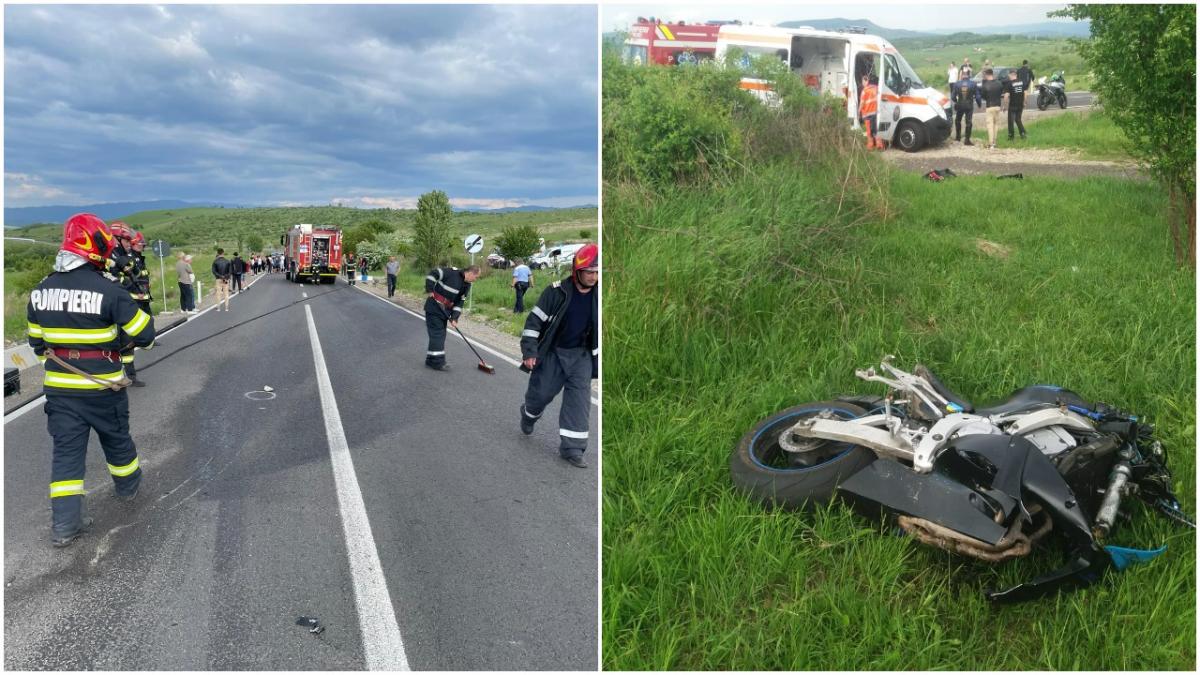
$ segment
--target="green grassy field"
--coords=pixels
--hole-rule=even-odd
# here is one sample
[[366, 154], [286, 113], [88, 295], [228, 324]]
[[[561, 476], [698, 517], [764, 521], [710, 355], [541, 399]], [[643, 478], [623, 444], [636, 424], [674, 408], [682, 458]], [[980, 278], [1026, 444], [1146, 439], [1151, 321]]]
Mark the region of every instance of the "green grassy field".
[[976, 73], [980, 71], [985, 59], [990, 59], [995, 67], [1019, 67], [1024, 59], [1028, 59], [1036, 79], [1044, 75], [1048, 77], [1058, 70], [1064, 70], [1068, 91], [1091, 90], [1092, 76], [1068, 40], [1061, 38], [1032, 38], [1021, 36], [988, 36], [969, 34], [958, 34], [935, 38], [897, 39], [893, 43], [925, 83], [944, 91], [947, 85], [946, 71], [951, 60], [960, 65], [964, 57], [969, 57]]
[[[178, 310], [178, 290], [174, 264], [177, 250], [193, 254], [193, 268], [206, 294], [212, 290], [210, 268], [217, 246], [223, 247], [230, 258], [236, 250], [246, 256], [245, 237], [257, 233], [264, 241], [264, 252], [278, 249], [279, 234], [298, 222], [331, 223], [350, 228], [372, 219], [383, 220], [407, 238], [410, 231], [413, 211], [363, 210], [334, 207], [235, 209], [206, 208], [144, 212], [130, 215], [123, 219], [144, 233], [148, 240], [165, 239], [174, 247], [165, 262], [167, 306]], [[514, 225], [534, 225], [549, 244], [594, 240], [598, 229], [596, 208], [498, 213], [476, 212], [456, 212], [453, 217], [454, 233], [460, 238], [475, 233], [485, 236], [485, 254], [475, 257], [486, 271], [485, 258], [501, 229]], [[25, 332], [25, 308], [29, 290], [50, 271], [56, 246], [6, 241], [4, 278], [5, 282], [4, 334], [6, 341], [23, 341]], [[510, 325], [506, 330], [519, 336], [523, 320], [503, 313], [500, 308], [506, 304], [501, 298], [507, 288], [507, 275], [492, 275], [483, 279], [476, 290], [476, 310]], [[63, 225], [45, 224], [7, 230], [8, 236], [27, 237], [47, 242], [57, 242]], [[162, 290], [158, 260], [150, 251], [146, 252], [153, 281], [154, 311], [160, 311]], [[426, 270], [414, 268], [404, 260], [402, 279], [412, 280], [414, 292], [420, 292]], [[456, 258], [458, 265], [466, 264], [467, 257], [464, 253]], [[512, 294], [509, 289], [507, 306], [511, 309]], [[243, 235], [240, 244], [235, 234]]]
[[1020, 194], [1036, 213], [1056, 208], [1065, 215], [1052, 225], [1034, 225], [1019, 211], [994, 207], [1006, 199], [1006, 183], [973, 176], [938, 185], [898, 171], [887, 177], [893, 217], [848, 228], [833, 213], [839, 196], [795, 166], [771, 166], [716, 187], [650, 189], [609, 183], [605, 191], [603, 598], [603, 668], [692, 670], [1195, 669], [1195, 537], [1144, 511], [1112, 543], [1145, 548], [1168, 544], [1168, 554], [1081, 591], [1023, 605], [992, 607], [980, 591], [1024, 581], [1061, 563], [1053, 545], [1026, 559], [995, 565], [973, 562], [899, 537], [837, 504], [809, 513], [771, 511], [732, 490], [729, 454], [745, 430], [783, 407], [849, 393], [884, 394], [882, 386], [858, 381], [852, 372], [893, 353], [902, 367], [924, 362], [952, 387], [981, 404], [1030, 383], [1056, 383], [1151, 419], [1169, 450], [1176, 489], [1188, 512], [1195, 513], [1195, 276], [1172, 266], [1163, 193], [1155, 186], [1112, 179], [1026, 178]]
[[1076, 150], [1082, 158], [1105, 160], [1130, 160], [1129, 142], [1121, 130], [1101, 111], [1066, 111], [1061, 113], [1025, 123], [1029, 138], [1009, 141], [1005, 132], [1008, 127], [1004, 125], [996, 143], [1001, 147], [1060, 148]]

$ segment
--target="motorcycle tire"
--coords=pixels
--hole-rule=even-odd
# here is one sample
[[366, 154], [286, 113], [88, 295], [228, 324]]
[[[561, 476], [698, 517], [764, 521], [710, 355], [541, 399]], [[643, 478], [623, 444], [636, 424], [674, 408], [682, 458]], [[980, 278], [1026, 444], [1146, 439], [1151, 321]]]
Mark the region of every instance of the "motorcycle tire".
[[1049, 104], [1049, 96], [1041, 92], [1038, 97], [1037, 104], [1038, 109], [1043, 111], [1046, 110]]
[[836, 453], [815, 466], [787, 466], [785, 452], [778, 445], [778, 435], [804, 417], [816, 415], [824, 410], [830, 410], [843, 419], [853, 419], [867, 414], [867, 409], [842, 401], [821, 401], [802, 404], [781, 411], [758, 422], [742, 437], [731, 456], [731, 475], [734, 486], [767, 505], [798, 509], [808, 504], [822, 503], [830, 500], [841, 482], [875, 460], [875, 453], [861, 446], [827, 440], [830, 452]]
[[1061, 109], [1065, 109], [1067, 106], [1067, 99], [1064, 93], [1058, 96], [1058, 102]]

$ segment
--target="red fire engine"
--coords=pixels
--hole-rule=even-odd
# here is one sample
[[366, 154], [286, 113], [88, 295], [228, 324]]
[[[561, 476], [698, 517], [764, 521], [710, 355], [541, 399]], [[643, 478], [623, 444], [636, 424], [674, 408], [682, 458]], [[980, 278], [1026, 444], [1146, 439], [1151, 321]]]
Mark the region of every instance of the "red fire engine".
[[285, 249], [285, 267], [287, 279], [295, 282], [334, 283], [342, 267], [342, 233], [339, 227], [315, 227], [311, 224], [300, 224], [294, 226], [282, 235], [280, 243]]
[[668, 23], [653, 18], [647, 19], [639, 17], [637, 22], [630, 26], [629, 35], [624, 44], [624, 57], [627, 62], [639, 64], [686, 65], [712, 59], [715, 53], [718, 31], [721, 25], [728, 22], [712, 21], [702, 24]]

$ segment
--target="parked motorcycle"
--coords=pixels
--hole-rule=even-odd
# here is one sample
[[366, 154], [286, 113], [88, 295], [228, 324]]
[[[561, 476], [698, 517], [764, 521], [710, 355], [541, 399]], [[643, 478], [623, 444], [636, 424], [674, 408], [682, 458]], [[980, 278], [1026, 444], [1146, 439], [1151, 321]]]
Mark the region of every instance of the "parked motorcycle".
[[1049, 83], [1045, 76], [1038, 79], [1038, 91], [1037, 106], [1039, 110], [1045, 110], [1048, 106], [1056, 101], [1062, 110], [1067, 107], [1066, 86], [1063, 71], [1057, 71], [1050, 78]]
[[1195, 528], [1173, 494], [1165, 450], [1147, 423], [1106, 404], [1088, 402], [1071, 390], [1039, 384], [1017, 390], [1006, 401], [978, 408], [946, 387], [932, 372], [919, 364], [911, 374], [892, 366], [888, 355], [881, 364], [882, 375], [873, 368], [855, 371], [859, 378], [888, 385], [887, 396], [854, 396], [796, 405], [760, 421], [741, 439], [730, 460], [734, 485], [767, 503], [796, 508], [839, 495], [869, 514], [893, 517], [901, 529], [922, 543], [993, 563], [1026, 555], [1054, 534], [1068, 550], [1065, 566], [1009, 589], [985, 592], [990, 601], [1019, 602], [1094, 583], [1107, 571], [1152, 558], [1166, 549], [1143, 550], [1101, 545], [1117, 526], [1133, 515], [1133, 496], [1179, 524]]

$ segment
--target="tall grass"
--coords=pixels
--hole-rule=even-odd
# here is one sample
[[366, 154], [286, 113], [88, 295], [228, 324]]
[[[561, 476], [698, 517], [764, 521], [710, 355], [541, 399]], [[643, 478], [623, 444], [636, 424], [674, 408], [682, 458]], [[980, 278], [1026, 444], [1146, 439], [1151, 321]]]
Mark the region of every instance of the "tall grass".
[[[997, 145], [1005, 147], [1064, 148], [1077, 151], [1084, 158], [1106, 160], [1129, 160], [1131, 156], [1129, 150], [1130, 141], [1102, 110], [1080, 112], [1070, 111], [1025, 122], [1028, 138], [1009, 141], [1005, 134], [1007, 127], [1002, 124]], [[1036, 91], [1028, 97], [1027, 109], [1036, 110]]]
[[[980, 591], [1015, 584], [1059, 564], [1053, 545], [1023, 560], [997, 565], [975, 563], [898, 537], [836, 504], [805, 514], [767, 510], [731, 489], [729, 452], [753, 423], [788, 405], [854, 392], [883, 393], [877, 386], [856, 380], [852, 372], [892, 353], [906, 366], [923, 361], [966, 396], [985, 403], [1029, 383], [1056, 383], [1143, 415], [1156, 423], [1171, 454], [1176, 489], [1189, 511], [1194, 511], [1195, 276], [1171, 266], [1162, 192], [1144, 184], [1108, 179], [1029, 178], [1019, 184], [974, 176], [937, 184], [887, 170], [829, 132], [827, 143], [803, 155], [747, 156], [741, 168], [698, 185], [609, 180], [605, 187], [603, 654], [605, 669], [1192, 669], [1195, 662], [1195, 538], [1150, 513], [1141, 513], [1113, 542], [1140, 547], [1169, 543], [1169, 555], [1078, 592], [1019, 606], [991, 607]], [[1031, 223], [1025, 210], [1005, 208], [1016, 190], [1023, 204], [1064, 214], [1053, 223]], [[797, 126], [819, 124], [808, 111], [791, 120]]]

